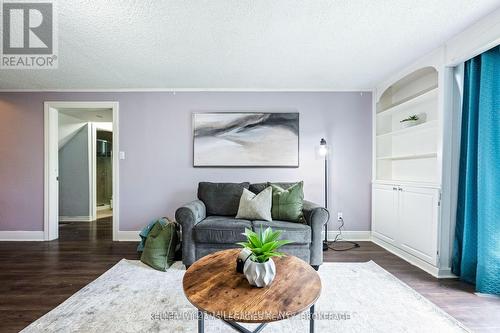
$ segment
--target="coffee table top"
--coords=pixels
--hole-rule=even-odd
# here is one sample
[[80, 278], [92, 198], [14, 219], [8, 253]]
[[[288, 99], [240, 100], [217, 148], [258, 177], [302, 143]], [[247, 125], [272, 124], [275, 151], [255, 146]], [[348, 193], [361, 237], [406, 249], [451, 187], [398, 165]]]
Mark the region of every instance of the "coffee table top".
[[321, 282], [318, 274], [310, 265], [294, 256], [288, 256], [281, 258], [273, 258], [276, 266], [276, 276], [271, 285], [265, 288], [251, 287], [244, 275], [236, 272], [236, 259], [241, 249], [231, 249], [214, 253], [204, 257], [194, 263], [186, 272], [183, 279], [183, 286], [186, 297], [196, 308], [215, 317], [225, 320], [250, 323], [259, 323], [270, 322], [285, 319], [296, 315], [311, 307], [321, 294]]

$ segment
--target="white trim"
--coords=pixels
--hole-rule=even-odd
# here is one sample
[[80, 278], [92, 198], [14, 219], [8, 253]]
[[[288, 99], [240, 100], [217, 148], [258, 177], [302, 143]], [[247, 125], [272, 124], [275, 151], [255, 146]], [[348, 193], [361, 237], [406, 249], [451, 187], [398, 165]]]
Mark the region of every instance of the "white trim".
[[49, 185], [48, 187], [50, 177], [49, 168], [48, 150], [49, 142], [49, 109], [48, 105], [44, 102], [44, 210], [43, 214], [44, 222], [44, 226], [43, 230], [44, 234], [44, 240], [50, 240], [50, 235], [48, 234], [49, 226], [49, 220], [50, 216], [48, 206], [49, 208]]
[[469, 26], [451, 38], [447, 40], [445, 44], [446, 48], [446, 58], [445, 62], [446, 66], [455, 66], [468, 60], [500, 44], [500, 7], [495, 10], [475, 23]]
[[426, 188], [441, 189], [441, 185], [437, 183], [426, 182], [412, 181], [387, 180], [373, 180], [372, 183], [374, 185], [397, 185]]
[[64, 108], [92, 109], [93, 108], [112, 108], [113, 116], [113, 203], [115, 208], [113, 212], [113, 240], [117, 239], [116, 235], [119, 227], [119, 144], [119, 121], [118, 117], [119, 107], [119, 103], [111, 101], [93, 102], [69, 101], [46, 101], [44, 104], [44, 209], [44, 240], [52, 240], [58, 238], [58, 229], [59, 215], [57, 207], [58, 201], [58, 185], [55, 179], [58, 175], [57, 164], [58, 151], [57, 128], [57, 117], [58, 113], [57, 109]]
[[[372, 181], [375, 181], [377, 178], [377, 160], [374, 156], [376, 152], [377, 142], [376, 134], [377, 136], [377, 115], [376, 111], [377, 103], [377, 97], [378, 93], [376, 89], [375, 89], [372, 95], [372, 108], [371, 112], [372, 130], [372, 147], [371, 151], [372, 171]], [[371, 197], [370, 199], [370, 205], [371, 203]], [[372, 225], [370, 220], [370, 226]], [[370, 192], [370, 197], [371, 195], [371, 190]], [[370, 216], [371, 218], [371, 213]]]
[[274, 89], [270, 88], [126, 88], [94, 89], [90, 88], [86, 89], [0, 89], [0, 93], [7, 92], [71, 92], [75, 93], [82, 92], [106, 92], [110, 93], [135, 92], [170, 92], [174, 94], [184, 92], [307, 92], [311, 93], [318, 92], [349, 92], [362, 93], [366, 92], [369, 93], [373, 92], [373, 88], [362, 88], [327, 89], [299, 88], [278, 88]]
[[139, 235], [140, 231], [117, 231], [114, 237], [113, 241], [132, 241], [136, 242], [140, 241], [140, 237]]
[[90, 222], [96, 220], [91, 216], [59, 216], [59, 222]]
[[97, 186], [96, 175], [97, 171], [96, 170], [96, 126], [92, 122], [88, 123], [89, 133], [88, 149], [89, 155], [88, 162], [89, 160], [89, 197], [90, 215], [93, 220], [97, 219]]
[[44, 241], [44, 231], [0, 231], [0, 241]]
[[119, 120], [119, 102], [112, 102], [113, 122], [113, 131], [112, 136], [113, 140], [112, 161], [112, 183], [113, 191], [112, 189], [113, 211], [112, 225], [113, 231], [113, 241], [118, 239], [119, 224], [120, 206], [119, 201], [120, 197], [119, 186], [119, 161]]
[[372, 237], [371, 241], [376, 244], [411, 264], [423, 270], [428, 273], [437, 278], [457, 278], [451, 272], [451, 268], [442, 268], [440, 269], [396, 247], [376, 237]]
[[[58, 114], [57, 110], [53, 109], [49, 103], [45, 102], [44, 105], [44, 240], [53, 240], [58, 238], [58, 228], [51, 228], [50, 220], [58, 222], [58, 200], [49, 200], [53, 197], [58, 198], [58, 182], [56, 179], [58, 176]], [[50, 158], [49, 151], [55, 151], [56, 153]]]
[[45, 101], [44, 103], [49, 105], [51, 108], [60, 109], [73, 109], [71, 108], [80, 109], [110, 109], [115, 107], [119, 103], [115, 101]]
[[458, 278], [458, 276], [457, 276], [451, 272], [451, 268], [445, 268], [443, 269], [439, 269], [438, 273], [438, 277], [441, 279], [450, 278]]
[[[353, 241], [371, 241], [371, 231], [342, 231], [342, 240]], [[329, 241], [333, 241], [339, 232], [337, 231], [328, 231], [328, 239]], [[322, 232], [322, 237], [324, 237], [324, 232]]]

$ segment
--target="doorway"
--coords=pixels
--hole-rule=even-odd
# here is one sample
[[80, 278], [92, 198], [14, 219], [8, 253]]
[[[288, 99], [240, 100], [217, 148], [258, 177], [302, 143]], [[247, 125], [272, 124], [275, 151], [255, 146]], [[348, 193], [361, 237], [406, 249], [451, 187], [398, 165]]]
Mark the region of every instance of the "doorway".
[[113, 143], [113, 139], [112, 130], [104, 129], [98, 126], [95, 130], [95, 142], [96, 146], [95, 155], [95, 185], [96, 193], [95, 197], [96, 213], [96, 219], [100, 220], [112, 217], [113, 211], [113, 197], [112, 186], [113, 170], [112, 165]]
[[119, 200], [118, 183], [118, 102], [45, 102], [45, 203], [44, 230], [45, 240], [52, 240], [60, 237], [68, 237], [66, 230], [78, 230], [75, 225], [91, 230], [110, 230], [100, 234], [116, 240], [118, 228], [118, 204]]

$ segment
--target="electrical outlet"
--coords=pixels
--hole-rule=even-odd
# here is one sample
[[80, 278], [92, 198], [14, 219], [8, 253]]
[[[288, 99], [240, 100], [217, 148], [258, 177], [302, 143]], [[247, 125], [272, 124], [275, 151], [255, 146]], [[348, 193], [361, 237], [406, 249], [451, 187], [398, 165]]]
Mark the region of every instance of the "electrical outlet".
[[337, 220], [339, 221], [343, 219], [343, 213], [342, 212], [338, 212], [338, 215]]

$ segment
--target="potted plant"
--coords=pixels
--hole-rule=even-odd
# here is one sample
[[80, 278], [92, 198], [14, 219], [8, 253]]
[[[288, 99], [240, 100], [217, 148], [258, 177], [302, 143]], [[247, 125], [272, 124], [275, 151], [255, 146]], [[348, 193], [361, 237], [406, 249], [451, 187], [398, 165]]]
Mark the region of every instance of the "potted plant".
[[263, 231], [261, 226], [259, 233], [256, 233], [249, 229], [245, 229], [246, 242], [237, 243], [250, 251], [251, 255], [246, 261], [244, 265], [243, 272], [249, 283], [254, 286], [259, 287], [265, 287], [271, 284], [274, 279], [276, 272], [275, 264], [271, 257], [282, 257], [286, 254], [277, 251], [281, 246], [292, 243], [290, 240], [278, 240], [283, 231], [274, 231], [269, 227]]
[[412, 115], [400, 121], [403, 127], [407, 128], [408, 127], [414, 126], [414, 125], [418, 124], [419, 120], [419, 117], [416, 115]]

